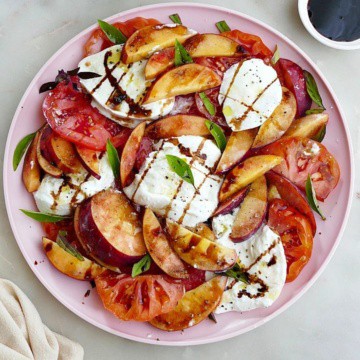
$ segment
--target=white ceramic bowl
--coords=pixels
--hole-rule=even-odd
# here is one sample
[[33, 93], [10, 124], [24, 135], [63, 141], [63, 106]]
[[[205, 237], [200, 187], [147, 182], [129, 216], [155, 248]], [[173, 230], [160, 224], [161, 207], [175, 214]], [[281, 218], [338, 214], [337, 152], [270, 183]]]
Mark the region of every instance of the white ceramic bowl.
[[346, 42], [334, 41], [329, 39], [318, 32], [313, 25], [310, 20], [308, 12], [308, 4], [309, 0], [298, 0], [298, 9], [302, 23], [310, 34], [317, 40], [327, 46], [338, 49], [345, 50], [351, 50], [360, 49], [360, 39], [354, 40], [356, 41]]

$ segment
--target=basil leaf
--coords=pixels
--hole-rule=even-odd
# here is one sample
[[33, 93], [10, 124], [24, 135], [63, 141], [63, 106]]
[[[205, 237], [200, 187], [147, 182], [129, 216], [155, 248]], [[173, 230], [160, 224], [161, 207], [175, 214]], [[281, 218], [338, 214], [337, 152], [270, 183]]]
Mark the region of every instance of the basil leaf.
[[36, 132], [26, 135], [26, 136], [20, 140], [15, 149], [13, 156], [13, 170], [16, 171], [20, 162], [26, 151], [26, 150], [34, 138], [36, 134]]
[[233, 268], [228, 270], [224, 273], [225, 275], [234, 279], [237, 281], [239, 281], [249, 284], [249, 280], [248, 276], [241, 268], [237, 262], [236, 264]]
[[321, 108], [316, 108], [312, 109], [306, 110], [305, 114], [307, 115], [316, 114], [322, 113], [325, 109]]
[[152, 259], [151, 258], [149, 254], [146, 254], [140, 261], [134, 264], [132, 268], [132, 272], [131, 276], [134, 277], [138, 276], [139, 275], [144, 272], [148, 271], [150, 267]]
[[98, 20], [98, 23], [101, 29], [112, 43], [117, 44], [121, 44], [125, 43], [127, 39], [125, 35], [118, 29], [112, 25], [102, 20]]
[[119, 179], [120, 175], [120, 162], [117, 150], [116, 149], [111, 142], [109, 138], [107, 141], [106, 148], [106, 149], [108, 156], [109, 162], [111, 166], [115, 179]]
[[326, 134], [326, 125], [323, 125], [316, 135], [313, 138], [313, 140], [320, 142], [322, 142]]
[[221, 151], [222, 152], [223, 152], [226, 146], [227, 141], [225, 135], [223, 131], [218, 125], [213, 122], [209, 120], [205, 120], [205, 124], [208, 129], [214, 138], [217, 144], [217, 145]]
[[185, 181], [193, 185], [194, 187], [194, 179], [191, 168], [190, 167], [184, 160], [176, 156], [172, 155], [166, 155], [166, 158], [171, 169], [173, 171], [180, 177]]
[[307, 91], [312, 100], [321, 108], [325, 110], [325, 108], [322, 102], [322, 99], [319, 93], [317, 85], [315, 80], [311, 73], [303, 69], [303, 73], [305, 78]]
[[58, 235], [57, 236], [56, 243], [63, 249], [67, 252], [81, 261], [84, 261], [84, 257], [66, 240], [67, 232], [65, 231], [59, 231]]
[[274, 65], [277, 63], [280, 57], [280, 53], [279, 50], [278, 45], [276, 45], [274, 53], [272, 58], [271, 59], [271, 64]]
[[39, 93], [41, 93], [49, 91], [55, 89], [58, 84], [58, 82], [54, 81], [52, 82], [48, 82], [41, 85], [39, 89]]
[[80, 72], [77, 74], [79, 78], [84, 79], [90, 79], [94, 78], [101, 77], [101, 75], [94, 72]]
[[175, 61], [175, 66], [179, 66], [190, 63], [193, 63], [193, 60], [189, 54], [180, 42], [176, 39], [175, 40], [175, 56], [174, 63]]
[[182, 25], [182, 22], [180, 16], [176, 13], [177, 14], [173, 14], [168, 17], [173, 21], [173, 22], [177, 24]]
[[220, 21], [216, 23], [216, 26], [220, 32], [220, 33], [228, 31], [231, 31], [230, 27], [228, 25], [225, 20], [221, 21]]
[[310, 174], [309, 174], [307, 179], [305, 189], [307, 197], [308, 202], [311, 208], [317, 213], [321, 216], [322, 220], [326, 220], [320, 208], [316, 197], [316, 193], [314, 188], [312, 182]]
[[206, 109], [211, 116], [214, 116], [215, 114], [215, 107], [214, 105], [204, 92], [200, 92], [199, 95]]
[[67, 73], [68, 75], [72, 76], [76, 76], [78, 73], [80, 69], [80, 67], [78, 67], [72, 70], [68, 70]]
[[33, 219], [39, 222], [50, 222], [50, 223], [62, 221], [68, 219], [69, 219], [69, 217], [57, 215], [53, 215], [40, 212], [26, 210], [24, 209], [20, 209], [24, 214]]

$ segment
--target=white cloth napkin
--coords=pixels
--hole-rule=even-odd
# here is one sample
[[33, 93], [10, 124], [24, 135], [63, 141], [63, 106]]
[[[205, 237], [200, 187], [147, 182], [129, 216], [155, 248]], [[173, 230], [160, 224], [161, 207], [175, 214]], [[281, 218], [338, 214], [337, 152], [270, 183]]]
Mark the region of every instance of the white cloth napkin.
[[84, 358], [84, 350], [80, 345], [48, 329], [42, 322], [38, 312], [26, 295], [13, 283], [7, 280], [0, 279], [0, 359], [13, 360], [23, 360], [27, 359], [42, 360], [50, 360], [54, 359], [65, 360], [79, 360]]

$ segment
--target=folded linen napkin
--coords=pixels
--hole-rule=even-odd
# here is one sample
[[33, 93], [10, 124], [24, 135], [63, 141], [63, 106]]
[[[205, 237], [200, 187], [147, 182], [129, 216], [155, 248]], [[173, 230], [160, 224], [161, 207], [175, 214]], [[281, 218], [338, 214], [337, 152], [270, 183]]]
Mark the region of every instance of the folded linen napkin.
[[79, 360], [84, 358], [84, 351], [80, 344], [74, 342], [48, 329], [42, 322], [38, 312], [26, 295], [13, 283], [4, 279], [0, 279], [0, 359], [13, 360], [22, 360], [29, 359], [40, 360], [44, 359], [49, 360], [55, 359], [64, 360]]

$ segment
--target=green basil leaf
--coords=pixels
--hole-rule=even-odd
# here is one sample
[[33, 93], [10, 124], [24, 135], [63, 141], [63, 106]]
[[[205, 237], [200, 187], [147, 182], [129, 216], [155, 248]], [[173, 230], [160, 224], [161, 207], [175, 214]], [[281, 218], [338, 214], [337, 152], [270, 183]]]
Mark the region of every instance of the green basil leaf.
[[24, 214], [33, 219], [39, 222], [48, 222], [50, 223], [57, 222], [69, 219], [69, 217], [57, 215], [53, 215], [40, 212], [26, 210], [24, 209], [20, 209]]
[[117, 44], [121, 44], [125, 43], [127, 39], [125, 35], [118, 29], [112, 25], [102, 20], [98, 20], [98, 23], [101, 29], [112, 43]]
[[321, 216], [322, 220], [326, 220], [320, 208], [316, 197], [316, 193], [314, 188], [312, 182], [310, 174], [309, 174], [307, 179], [305, 188], [308, 202], [311, 208], [317, 213]]
[[206, 126], [212, 135], [216, 142], [219, 149], [223, 152], [226, 146], [227, 141], [225, 135], [223, 131], [218, 125], [213, 122], [209, 120], [206, 120], [205, 123]]
[[308, 115], [314, 114], [318, 114], [324, 112], [325, 109], [321, 108], [316, 108], [312, 109], [306, 110], [305, 114]]
[[177, 24], [182, 25], [182, 22], [180, 17], [179, 14], [175, 13], [177, 14], [173, 14], [168, 17], [173, 21], [173, 22]]
[[59, 232], [57, 236], [56, 243], [63, 249], [67, 252], [81, 261], [84, 261], [84, 257], [68, 242], [66, 238], [67, 236], [67, 232], [65, 231], [59, 231]]
[[132, 268], [132, 272], [131, 276], [134, 277], [138, 276], [139, 275], [144, 272], [148, 271], [150, 267], [152, 259], [151, 258], [149, 254], [146, 254], [140, 261], [134, 264]]
[[319, 93], [317, 85], [315, 80], [311, 73], [305, 70], [303, 72], [305, 78], [307, 91], [312, 100], [321, 108], [325, 110], [325, 108], [322, 102], [322, 99]]
[[278, 45], [276, 45], [274, 53], [272, 58], [271, 59], [271, 64], [274, 65], [277, 63], [280, 57], [280, 53], [279, 50]]
[[216, 26], [220, 32], [220, 33], [228, 31], [231, 31], [230, 27], [228, 25], [225, 20], [221, 21], [220, 21], [216, 23]]
[[120, 177], [120, 162], [118, 153], [116, 149], [111, 142], [110, 139], [107, 140], [106, 149], [108, 157], [115, 179], [119, 179]]
[[175, 59], [174, 57], [175, 66], [179, 66], [190, 63], [193, 63], [193, 60], [189, 54], [180, 42], [176, 39], [175, 40]]
[[233, 268], [228, 270], [224, 273], [225, 275], [234, 279], [237, 281], [239, 281], [249, 284], [249, 279], [247, 273], [244, 272], [241, 268], [238, 263], [233, 267]]
[[36, 132], [28, 135], [21, 139], [19, 143], [17, 145], [14, 152], [13, 157], [13, 170], [16, 171], [18, 166], [21, 161], [21, 160], [24, 155], [26, 150], [34, 138], [36, 134]]
[[214, 116], [216, 111], [214, 105], [204, 92], [200, 92], [199, 95], [206, 109], [211, 116]]
[[194, 187], [194, 179], [191, 168], [190, 167], [184, 160], [176, 156], [172, 155], [166, 155], [166, 158], [171, 169], [173, 171], [180, 177], [185, 181], [193, 185]]
[[323, 125], [316, 135], [313, 138], [313, 140], [320, 142], [322, 142], [326, 134], [326, 125]]

